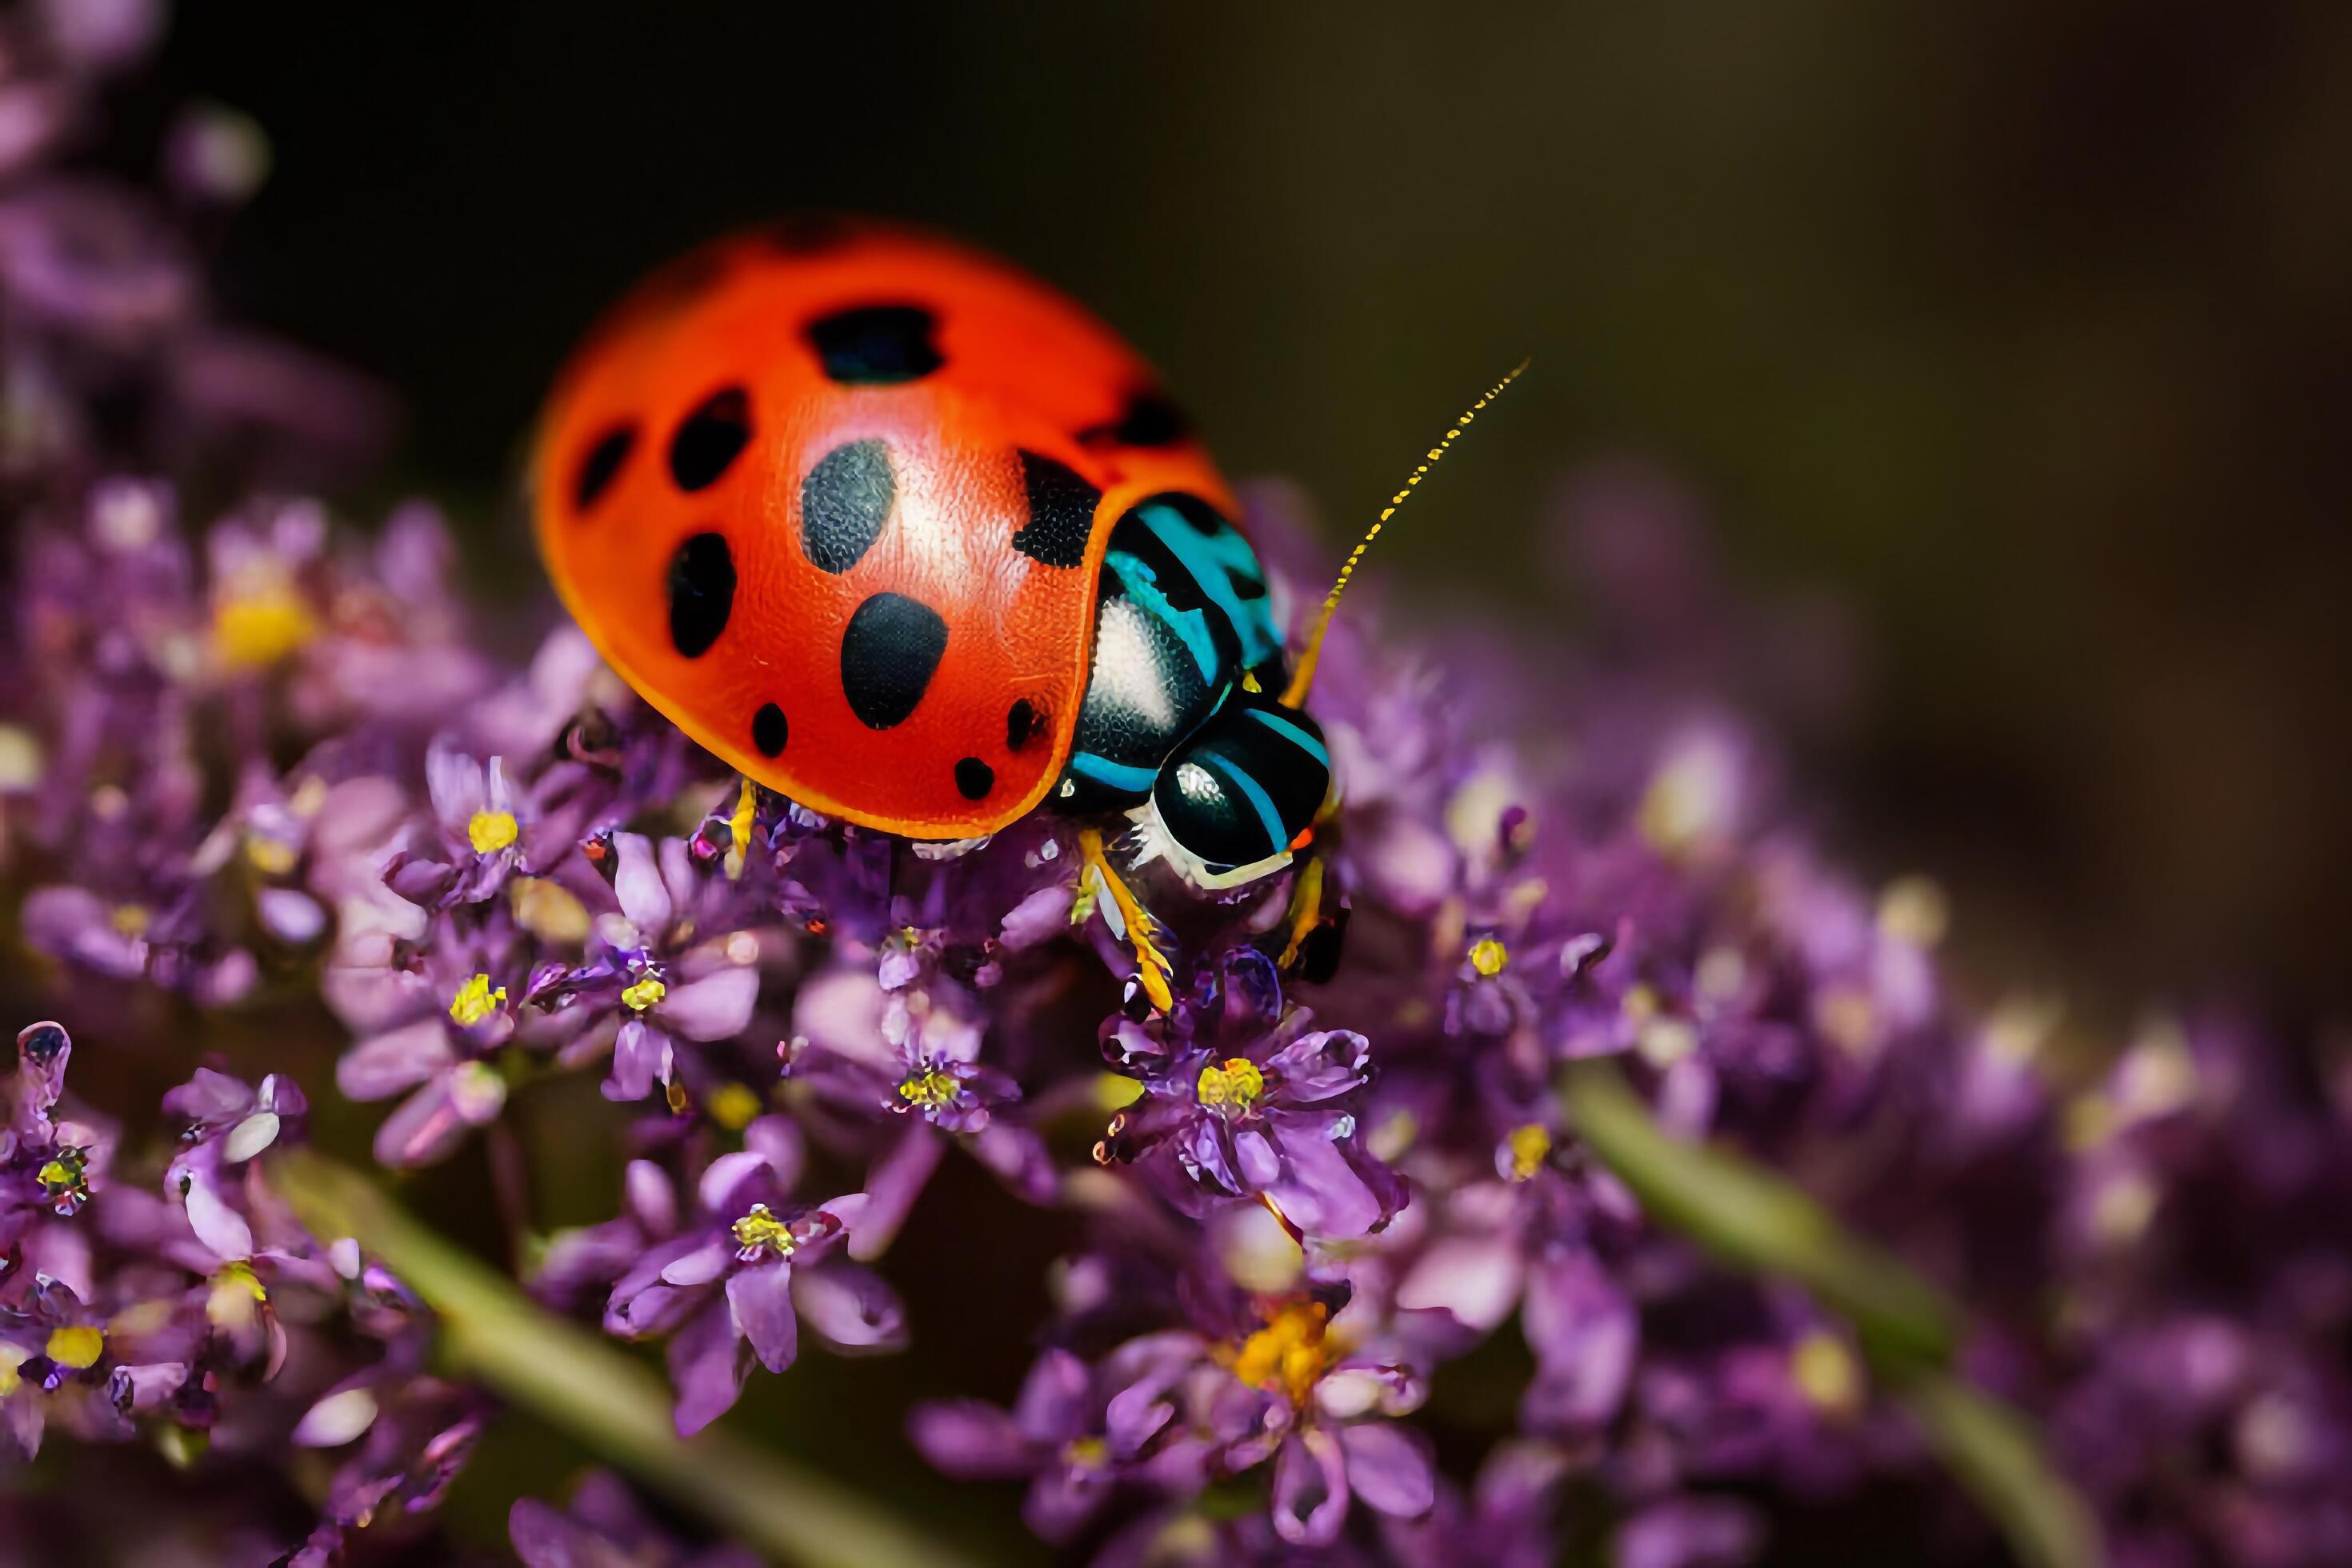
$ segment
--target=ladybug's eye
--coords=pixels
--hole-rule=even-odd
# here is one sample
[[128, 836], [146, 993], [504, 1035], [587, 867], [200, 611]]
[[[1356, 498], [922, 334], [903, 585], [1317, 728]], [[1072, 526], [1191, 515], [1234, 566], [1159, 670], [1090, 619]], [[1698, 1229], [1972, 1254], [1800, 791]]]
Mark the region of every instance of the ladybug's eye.
[[1178, 847], [1214, 871], [1248, 867], [1283, 856], [1311, 826], [1329, 790], [1328, 755], [1314, 721], [1304, 713], [1237, 693], [1169, 760], [1155, 781], [1151, 798], [1158, 816]]

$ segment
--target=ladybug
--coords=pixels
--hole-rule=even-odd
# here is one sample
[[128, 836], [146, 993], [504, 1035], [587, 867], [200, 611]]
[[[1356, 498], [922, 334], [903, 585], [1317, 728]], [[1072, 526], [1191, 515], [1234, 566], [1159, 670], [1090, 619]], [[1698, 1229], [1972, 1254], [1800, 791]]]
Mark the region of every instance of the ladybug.
[[1150, 921], [1107, 863], [1098, 824], [1131, 818], [1142, 847], [1203, 888], [1228, 888], [1278, 870], [1307, 842], [1332, 791], [1328, 751], [1304, 702], [1339, 581], [1295, 663], [1271, 611], [1265, 570], [1234, 518], [1233, 491], [1142, 359], [1083, 309], [999, 260], [935, 237], [876, 222], [796, 220], [712, 243], [642, 284], [594, 331], [557, 381], [537, 432], [530, 469], [537, 541], [562, 600], [607, 662], [655, 707], [743, 774], [818, 812], [917, 840], [974, 840], [1041, 808], [1069, 816], [1153, 1003], [1167, 1005], [1166, 968]]

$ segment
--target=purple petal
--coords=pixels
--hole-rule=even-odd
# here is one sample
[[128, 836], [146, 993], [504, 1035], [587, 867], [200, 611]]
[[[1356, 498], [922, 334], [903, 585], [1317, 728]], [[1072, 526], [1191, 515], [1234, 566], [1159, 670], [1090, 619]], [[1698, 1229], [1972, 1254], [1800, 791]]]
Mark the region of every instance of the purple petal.
[[719, 1302], [693, 1318], [669, 1344], [667, 1357], [672, 1383], [678, 1394], [673, 1420], [680, 1436], [690, 1436], [730, 1408], [739, 1397], [751, 1363], [743, 1339], [738, 1332], [730, 1305]]
[[362, 1101], [381, 1100], [425, 1081], [456, 1059], [441, 1021], [430, 1018], [360, 1042], [342, 1056], [336, 1068], [337, 1086], [348, 1099]]
[[511, 1506], [509, 1521], [510, 1544], [525, 1568], [592, 1568], [603, 1549], [595, 1540], [555, 1510], [535, 1499], [521, 1498]]
[[1030, 1475], [1035, 1465], [1023, 1433], [1007, 1412], [977, 1400], [929, 1401], [917, 1405], [909, 1416], [908, 1436], [929, 1464], [950, 1477], [966, 1479], [992, 1479]]
[[1527, 1394], [1525, 1414], [1530, 1425], [1546, 1430], [1594, 1428], [1612, 1417], [1625, 1395], [1639, 1343], [1639, 1318], [1634, 1305], [1591, 1255], [1579, 1251], [1545, 1260], [1530, 1275], [1523, 1312], [1523, 1328], [1538, 1364], [1538, 1375]]
[[475, 1123], [465, 1112], [469, 1108], [452, 1094], [452, 1074], [444, 1074], [413, 1093], [379, 1128], [373, 1145], [377, 1161], [389, 1166], [406, 1167], [431, 1163], [451, 1152]]
[[848, 1250], [853, 1258], [866, 1262], [884, 1254], [944, 1153], [944, 1140], [926, 1123], [911, 1118], [899, 1138], [869, 1172], [865, 1208], [850, 1229]]
[[1752, 1560], [1762, 1541], [1761, 1521], [1751, 1509], [1729, 1499], [1689, 1497], [1657, 1503], [1619, 1526], [1612, 1557], [1617, 1568], [1736, 1568]]
[[969, 1152], [1024, 1201], [1040, 1205], [1051, 1205], [1060, 1191], [1060, 1177], [1043, 1138], [1029, 1127], [998, 1119], [978, 1132], [971, 1135], [966, 1145]]
[[1349, 1498], [1346, 1462], [1337, 1441], [1327, 1431], [1311, 1427], [1292, 1434], [1283, 1443], [1276, 1456], [1273, 1485], [1273, 1522], [1280, 1539], [1296, 1546], [1324, 1547], [1335, 1541], [1346, 1518]]
[[797, 1352], [797, 1325], [794, 1309], [793, 1270], [789, 1261], [779, 1260], [737, 1270], [728, 1279], [726, 1294], [735, 1327], [751, 1344], [761, 1364], [773, 1373], [782, 1373], [791, 1365]]
[[793, 1006], [793, 1031], [813, 1046], [875, 1065], [884, 1070], [896, 1071], [899, 1056], [882, 1036], [882, 1018], [887, 1002], [872, 972], [841, 966], [814, 976], [800, 988]]
[[684, 1250], [672, 1253], [659, 1269], [658, 1278], [666, 1284], [683, 1288], [709, 1283], [728, 1274], [733, 1259], [733, 1251], [725, 1240], [711, 1237]]
[[702, 979], [671, 988], [658, 1005], [657, 1013], [664, 1028], [696, 1042], [725, 1040], [741, 1033], [749, 1023], [760, 992], [760, 978], [756, 969], [738, 967], [720, 971]]
[[1278, 1080], [1281, 1096], [1294, 1104], [1328, 1100], [1361, 1086], [1369, 1079], [1370, 1044], [1363, 1036], [1346, 1029], [1304, 1035], [1270, 1057], [1264, 1065], [1267, 1079]]
[[793, 1303], [818, 1334], [837, 1349], [884, 1351], [902, 1348], [906, 1340], [903, 1307], [895, 1292], [878, 1275], [856, 1264], [835, 1260], [796, 1272], [793, 1281]]
[[250, 1258], [253, 1251], [253, 1235], [246, 1221], [222, 1201], [205, 1176], [192, 1177], [184, 1198], [188, 1223], [199, 1240], [217, 1258], [226, 1261]]
[[1483, 1333], [1498, 1326], [1519, 1302], [1525, 1268], [1518, 1248], [1506, 1233], [1492, 1233], [1440, 1237], [1426, 1248], [1397, 1289], [1396, 1305], [1407, 1310], [1445, 1310], [1466, 1328]]
[[730, 1222], [740, 1217], [752, 1203], [766, 1195], [773, 1167], [761, 1152], [746, 1150], [719, 1156], [703, 1171], [697, 1186], [698, 1200], [704, 1214]]
[[614, 892], [625, 915], [647, 937], [658, 934], [669, 925], [674, 911], [671, 898], [657, 864], [653, 847], [644, 835], [625, 832], [614, 836], [618, 862], [614, 879]]
[[1015, 1405], [1013, 1417], [1021, 1431], [1040, 1443], [1059, 1444], [1081, 1435], [1087, 1429], [1090, 1377], [1086, 1363], [1068, 1351], [1051, 1347], [1043, 1352], [1025, 1378]]
[[617, 1101], [634, 1101], [647, 1097], [656, 1080], [667, 1082], [673, 1067], [673, 1048], [669, 1037], [638, 1018], [631, 1018], [621, 1026], [615, 1037], [612, 1070], [602, 1089], [604, 1098]]
[[1426, 1436], [1391, 1421], [1373, 1420], [1342, 1427], [1338, 1438], [1346, 1460], [1348, 1485], [1371, 1509], [1399, 1518], [1416, 1518], [1425, 1513], [1434, 1505], [1434, 1465]]
[[1383, 1204], [1329, 1136], [1328, 1127], [1310, 1122], [1276, 1125], [1276, 1136], [1284, 1159], [1281, 1178], [1265, 1186], [1285, 1215], [1302, 1229], [1328, 1238], [1343, 1239], [1366, 1236], [1388, 1217]]
[[746, 1151], [758, 1154], [770, 1167], [774, 1184], [787, 1193], [798, 1185], [806, 1163], [805, 1142], [797, 1124], [786, 1117], [771, 1115], [756, 1119], [744, 1129], [743, 1137]]
[[1063, 1463], [1038, 1473], [1024, 1502], [1023, 1518], [1034, 1533], [1045, 1542], [1059, 1545], [1076, 1534], [1109, 1497], [1115, 1478], [1106, 1466]]

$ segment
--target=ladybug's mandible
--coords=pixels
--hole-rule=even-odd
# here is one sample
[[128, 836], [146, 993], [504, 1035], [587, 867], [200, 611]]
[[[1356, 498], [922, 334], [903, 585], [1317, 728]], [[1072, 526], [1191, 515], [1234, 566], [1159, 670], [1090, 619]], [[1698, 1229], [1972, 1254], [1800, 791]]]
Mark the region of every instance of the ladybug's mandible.
[[[604, 658], [657, 710], [750, 777], [821, 813], [912, 838], [957, 840], [992, 834], [1040, 805], [1081, 819], [1080, 844], [1138, 955], [1146, 989], [1164, 1007], [1169, 994], [1150, 922], [1103, 857], [1098, 823], [1131, 816], [1145, 846], [1200, 886], [1228, 887], [1278, 869], [1309, 839], [1332, 787], [1324, 739], [1304, 705], [1323, 630], [1363, 546], [1360, 544], [1294, 662], [1270, 612], [1265, 570], [1232, 518], [1232, 492], [1140, 358], [1083, 310], [1002, 262], [933, 237], [877, 224], [824, 220], [758, 230], [705, 247], [640, 287], [591, 336], [551, 393], [530, 459], [536, 534], [559, 593]], [[1488, 398], [1482, 398], [1427, 456], [1433, 462]]]

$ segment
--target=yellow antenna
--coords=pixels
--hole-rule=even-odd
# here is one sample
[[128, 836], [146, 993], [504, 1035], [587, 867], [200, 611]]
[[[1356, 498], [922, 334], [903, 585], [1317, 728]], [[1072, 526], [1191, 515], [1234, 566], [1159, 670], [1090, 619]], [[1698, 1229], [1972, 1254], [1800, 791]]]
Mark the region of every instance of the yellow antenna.
[[1379, 514], [1379, 518], [1352, 550], [1323, 603], [1304, 647], [1296, 670], [1281, 699], [1285, 707], [1302, 708], [1312, 685], [1323, 645], [1337, 607], [1360, 560], [1385, 526], [1467, 426], [1529, 366], [1524, 359], [1490, 388], [1456, 419]]

